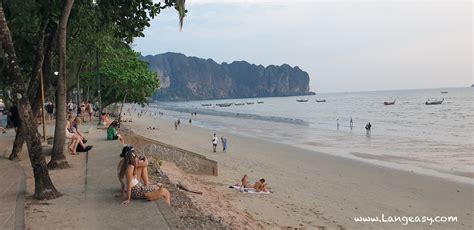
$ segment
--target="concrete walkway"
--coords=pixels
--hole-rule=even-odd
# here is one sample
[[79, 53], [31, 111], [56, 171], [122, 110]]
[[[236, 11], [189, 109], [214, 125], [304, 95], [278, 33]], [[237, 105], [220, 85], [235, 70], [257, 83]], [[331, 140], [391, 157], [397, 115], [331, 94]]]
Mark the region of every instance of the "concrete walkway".
[[88, 155], [86, 160], [87, 168], [87, 175], [85, 183], [85, 197], [84, 210], [90, 210], [90, 214], [87, 218], [87, 224], [83, 227], [94, 229], [174, 229], [181, 224], [178, 219], [163, 200], [152, 202], [137, 200], [132, 200], [131, 204], [127, 206], [120, 204], [125, 198], [117, 198], [112, 195], [119, 191], [119, 183], [117, 177], [117, 165], [122, 148], [119, 141], [109, 141], [105, 140], [106, 135], [104, 130], [93, 130], [89, 137], [90, 143], [94, 143], [94, 149]]
[[25, 176], [20, 166], [17, 165], [17, 163], [4, 158], [0, 159], [0, 221], [0, 229], [24, 229], [24, 205], [25, 201], [24, 197], [25, 189]]
[[[32, 177], [31, 166], [29, 166], [28, 158], [24, 158], [20, 165], [4, 158], [0, 159], [0, 229], [23, 229], [29, 224], [44, 229], [60, 229], [64, 228], [87, 229], [180, 229], [182, 225], [178, 217], [174, 214], [169, 206], [162, 200], [151, 202], [139, 200], [132, 200], [131, 204], [127, 206], [120, 204], [126, 198], [113, 196], [121, 189], [117, 177], [117, 165], [120, 160], [119, 154], [122, 148], [119, 141], [106, 141], [106, 130], [97, 129], [92, 125], [88, 135], [89, 143], [95, 147], [88, 154], [82, 153], [77, 156], [66, 155], [72, 168], [66, 169], [49, 171], [55, 187], [64, 195], [57, 199], [41, 202], [31, 199], [32, 188], [28, 187], [26, 191], [27, 197], [25, 206], [25, 171], [27, 175], [27, 179]], [[32, 182], [30, 178], [27, 182], [28, 186], [32, 186]], [[5, 135], [0, 141], [4, 143]]]

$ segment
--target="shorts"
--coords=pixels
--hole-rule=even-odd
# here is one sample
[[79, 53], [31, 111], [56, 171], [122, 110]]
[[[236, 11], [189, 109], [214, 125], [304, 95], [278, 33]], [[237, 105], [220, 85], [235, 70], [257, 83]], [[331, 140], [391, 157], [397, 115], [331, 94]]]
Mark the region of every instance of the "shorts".
[[74, 134], [70, 132], [67, 130], [66, 129], [65, 134], [66, 138], [71, 139], [74, 137]]
[[116, 140], [120, 137], [118, 136], [114, 136], [113, 135], [112, 140]]
[[131, 198], [134, 199], [146, 199], [145, 194], [146, 193], [153, 192], [155, 189], [151, 186], [145, 186], [140, 183], [131, 188]]

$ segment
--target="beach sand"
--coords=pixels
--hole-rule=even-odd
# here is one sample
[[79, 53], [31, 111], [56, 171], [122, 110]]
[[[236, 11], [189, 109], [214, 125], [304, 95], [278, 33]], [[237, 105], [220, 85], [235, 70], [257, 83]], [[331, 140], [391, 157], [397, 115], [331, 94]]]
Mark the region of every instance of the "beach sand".
[[[218, 162], [219, 176], [186, 175], [170, 169], [174, 166], [165, 164], [163, 170], [173, 180], [180, 181], [198, 190], [204, 185], [208, 187], [202, 198], [193, 198], [205, 210], [213, 213], [235, 228], [241, 221], [234, 222], [237, 214], [258, 226], [270, 229], [292, 227], [307, 229], [396, 229], [472, 229], [473, 185], [410, 172], [387, 168], [353, 160], [302, 149], [254, 138], [241, 136], [225, 132], [201, 128], [188, 123], [190, 115], [182, 114], [180, 127], [175, 131], [173, 120], [151, 117], [147, 114], [138, 119], [133, 111], [133, 122], [123, 124], [131, 127], [135, 133], [178, 147], [201, 154]], [[381, 219], [383, 214], [386, 221], [391, 217], [416, 217], [457, 216], [457, 222], [451, 223], [409, 223], [405, 226], [402, 222], [392, 223], [355, 223], [354, 217], [377, 217]], [[261, 178], [266, 179], [273, 194], [267, 195], [241, 193], [227, 187], [238, 182], [245, 173], [249, 176], [252, 183]], [[213, 133], [227, 138], [229, 142], [229, 149], [226, 153], [222, 152], [222, 146], [219, 142], [217, 154], [212, 152], [211, 140]], [[228, 205], [217, 207], [207, 206], [214, 199], [223, 199]], [[155, 127], [155, 130], [147, 130], [148, 127]], [[198, 115], [192, 120], [200, 120]]]

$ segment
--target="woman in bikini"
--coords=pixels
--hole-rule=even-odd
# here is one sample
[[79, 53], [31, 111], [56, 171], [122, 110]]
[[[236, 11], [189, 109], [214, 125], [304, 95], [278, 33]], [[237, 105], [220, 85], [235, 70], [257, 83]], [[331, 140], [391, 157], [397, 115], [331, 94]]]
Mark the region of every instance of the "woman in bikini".
[[252, 188], [252, 186], [249, 181], [249, 177], [245, 174], [241, 180], [241, 186], [243, 186], [243, 188]]
[[269, 191], [267, 189], [267, 184], [264, 178], [263, 178], [259, 180], [254, 184], [253, 188], [255, 188], [256, 192], [265, 192]]
[[[119, 179], [126, 175], [127, 181], [127, 200], [121, 203], [126, 205], [130, 203], [131, 199], [146, 199], [150, 201], [158, 200], [163, 197], [163, 198], [168, 205], [171, 205], [171, 196], [168, 190], [162, 186], [156, 185], [148, 185], [148, 179], [143, 179], [148, 178], [146, 166], [148, 165], [148, 161], [144, 158], [140, 158], [135, 153], [133, 148], [128, 151], [122, 155], [124, 159], [124, 161], [120, 168]], [[139, 180], [140, 178], [144, 180], [145, 185]], [[147, 174], [144, 178], [143, 174]]]

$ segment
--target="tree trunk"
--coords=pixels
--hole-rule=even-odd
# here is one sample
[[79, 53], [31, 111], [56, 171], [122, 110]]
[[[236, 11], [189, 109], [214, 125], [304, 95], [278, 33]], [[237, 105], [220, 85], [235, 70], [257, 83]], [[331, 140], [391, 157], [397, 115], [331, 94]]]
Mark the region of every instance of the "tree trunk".
[[19, 153], [22, 151], [24, 142], [25, 141], [24, 136], [24, 132], [22, 127], [21, 127], [17, 129], [17, 134], [16, 132], [15, 138], [12, 149], [12, 151], [9, 157], [9, 160], [21, 160], [20, 156], [19, 158]]
[[59, 26], [59, 37], [58, 41], [59, 45], [59, 75], [57, 83], [56, 104], [56, 120], [54, 140], [53, 148], [51, 158], [51, 160], [48, 164], [49, 169], [69, 167], [68, 163], [65, 156], [66, 144], [65, 128], [66, 122], [66, 52], [67, 24], [68, 23], [69, 15], [73, 5], [74, 0], [67, 0], [63, 9], [62, 17]]
[[120, 127], [121, 123], [122, 111], [124, 103], [125, 103], [128, 92], [126, 92], [124, 96], [123, 100], [121, 104], [119, 115], [118, 120], [118, 125], [119, 123], [118, 127]]
[[[35, 119], [40, 112], [41, 104], [38, 99], [38, 96], [41, 92], [38, 84], [39, 78], [42, 73], [42, 67], [44, 59], [44, 45], [45, 33], [47, 25], [49, 20], [47, 18], [42, 20], [38, 35], [38, 40], [36, 56], [36, 60], [34, 64], [32, 72], [27, 94], [30, 101], [30, 105], [32, 105], [32, 109]], [[17, 131], [13, 145], [12, 151], [9, 157], [10, 160], [20, 160], [19, 155], [23, 148], [23, 144], [25, 140], [24, 135], [25, 130], [20, 127]]]
[[42, 148], [40, 139], [37, 135], [37, 123], [33, 116], [29, 99], [28, 100], [25, 84], [21, 75], [9, 29], [8, 28], [3, 10], [2, 4], [0, 2], [0, 37], [1, 45], [6, 54], [7, 63], [7, 75], [11, 80], [13, 85], [12, 88], [14, 93], [17, 97], [17, 104], [21, 118], [23, 128], [25, 132], [24, 136], [27, 142], [28, 152], [33, 170], [35, 182], [35, 192], [34, 197], [37, 199], [53, 199], [61, 196], [54, 186], [50, 178], [45, 159], [42, 153]]

